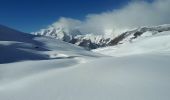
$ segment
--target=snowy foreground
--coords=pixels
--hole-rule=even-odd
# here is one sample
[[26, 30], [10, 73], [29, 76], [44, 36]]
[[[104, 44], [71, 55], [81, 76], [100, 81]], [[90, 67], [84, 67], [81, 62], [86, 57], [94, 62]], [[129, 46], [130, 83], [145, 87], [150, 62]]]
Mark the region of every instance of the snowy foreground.
[[[0, 100], [169, 100], [170, 98], [170, 42], [169, 44], [170, 36], [170, 32], [166, 32], [153, 36], [149, 36], [142, 38], [137, 39], [131, 43], [125, 43], [121, 45], [112, 47], [103, 48], [92, 51], [87, 51], [77, 46], [54, 39], [49, 38], [45, 37], [39, 37], [17, 32], [13, 30], [9, 30], [2, 28], [5, 30], [0, 30], [0, 48], [1, 52], [0, 61]], [[10, 32], [7, 36], [6, 34]]]

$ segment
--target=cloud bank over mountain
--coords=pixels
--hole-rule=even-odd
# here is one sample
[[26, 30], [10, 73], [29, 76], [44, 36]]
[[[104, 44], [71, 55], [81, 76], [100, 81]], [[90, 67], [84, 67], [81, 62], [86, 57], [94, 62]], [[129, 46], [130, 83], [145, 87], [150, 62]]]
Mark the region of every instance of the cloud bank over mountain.
[[170, 0], [155, 0], [151, 2], [142, 1], [136, 0], [132, 0], [132, 1], [127, 4], [129, 5], [127, 5], [122, 8], [110, 11], [105, 12], [98, 14], [88, 14], [85, 19], [86, 20], [80, 20], [69, 18], [62, 17], [56, 22], [51, 25], [57, 27], [64, 27], [68, 29], [72, 29], [76, 28], [83, 32], [84, 33], [92, 33], [99, 34], [108, 33], [112, 33], [116, 35], [118, 33], [126, 30], [129, 29], [142, 26], [147, 26], [158, 25], [168, 23], [166, 24], [170, 23], [170, 17], [169, 19], [170, 14], [170, 10], [169, 12], [170, 7], [169, 4], [170, 4]]

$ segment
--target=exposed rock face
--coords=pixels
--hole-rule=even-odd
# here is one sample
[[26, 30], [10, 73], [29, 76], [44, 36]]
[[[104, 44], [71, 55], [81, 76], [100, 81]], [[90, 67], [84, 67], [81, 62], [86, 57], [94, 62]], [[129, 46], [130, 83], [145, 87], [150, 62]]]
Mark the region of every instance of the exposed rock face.
[[170, 25], [166, 24], [168, 25], [164, 25], [149, 27], [145, 27], [139, 28], [129, 31], [123, 33], [118, 36], [110, 41], [108, 45], [111, 46], [117, 45], [118, 44], [122, 44], [128, 42], [132, 42], [139, 37], [147, 37], [152, 36], [156, 34], [161, 34], [161, 32], [168, 31], [170, 31]]

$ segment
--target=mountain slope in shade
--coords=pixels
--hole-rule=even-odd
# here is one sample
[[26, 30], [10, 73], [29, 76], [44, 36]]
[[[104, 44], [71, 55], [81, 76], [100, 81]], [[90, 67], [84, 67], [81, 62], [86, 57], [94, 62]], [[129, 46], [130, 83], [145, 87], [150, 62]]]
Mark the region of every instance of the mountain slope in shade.
[[14, 29], [12, 29], [8, 27], [1, 25], [0, 26], [0, 36], [1, 34], [0, 39], [2, 41], [14, 41], [23, 42], [27, 41], [28, 42], [32, 42], [31, 38], [35, 37], [34, 36], [29, 34], [26, 34], [22, 32], [18, 31]]
[[[89, 55], [90, 55], [90, 53], [82, 48], [65, 42], [51, 38], [47, 37], [37, 36], [25, 33], [20, 32], [10, 28], [4, 26], [0, 26], [0, 48], [1, 50], [0, 63], [6, 63], [19, 61], [28, 60], [44, 60], [51, 59], [55, 58], [55, 56], [60, 58], [60, 52], [63, 52], [63, 50], [69, 50], [69, 52], [73, 52], [71, 54], [72, 56]], [[84, 53], [82, 54], [80, 53], [83, 53], [78, 51], [84, 51]], [[85, 53], [86, 51], [87, 53], [87, 54]], [[56, 50], [58, 51], [55, 51]], [[58, 53], [55, 53], [56, 52]]]

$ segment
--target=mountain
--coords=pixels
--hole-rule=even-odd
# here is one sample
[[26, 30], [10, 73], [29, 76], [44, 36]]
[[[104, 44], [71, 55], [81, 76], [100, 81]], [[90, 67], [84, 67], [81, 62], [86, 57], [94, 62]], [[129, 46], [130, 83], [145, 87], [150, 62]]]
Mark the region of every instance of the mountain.
[[54, 38], [67, 42], [78, 45], [79, 46], [81, 46], [89, 50], [91, 49], [95, 49], [101, 47], [103, 47], [112, 40], [111, 39], [109, 36], [102, 35], [88, 34], [86, 34], [82, 33], [82, 32], [75, 28], [76, 29], [69, 29], [63, 26], [54, 26], [52, 25], [50, 26], [46, 29], [41, 29], [40, 31], [36, 32], [32, 32], [31, 34], [37, 35], [46, 36]]
[[[0, 26], [0, 100], [115, 100], [162, 100], [170, 100], [170, 77], [169, 79], [170, 73], [170, 54], [170, 36], [169, 25], [143, 28], [139, 28], [135, 30], [126, 32], [117, 37], [115, 42], [108, 42], [106, 43], [113, 46], [104, 47], [89, 51], [83, 48], [61, 40], [45, 36], [38, 36], [20, 32], [4, 26]], [[102, 43], [101, 39], [106, 37], [93, 35], [85, 35], [87, 36], [82, 35], [76, 36], [78, 38], [89, 39], [94, 42], [98, 43]]]
[[50, 26], [50, 27], [46, 29], [42, 29], [41, 31], [32, 33], [32, 34], [39, 35], [47, 36], [62, 40], [66, 42], [67, 42], [81, 46], [89, 50], [98, 48], [103, 47], [109, 46], [113, 46], [115, 45], [124, 43], [126, 41], [132, 42], [134, 40], [141, 36], [141, 35], [144, 36], [154, 35], [165, 31], [170, 31], [170, 25], [168, 24], [166, 25], [155, 26], [149, 27], [142, 27], [138, 28], [122, 33], [121, 33], [117, 36], [116, 37], [112, 35], [111, 36], [104, 33], [102, 34], [104, 35], [87, 34], [81, 33], [78, 29], [74, 29], [70, 31], [66, 31], [66, 29], [65, 28]]

